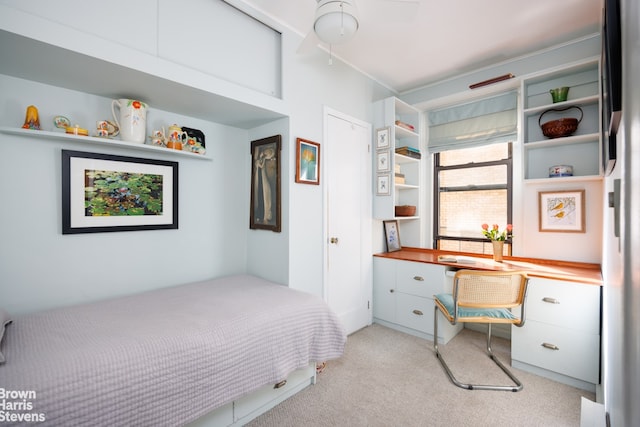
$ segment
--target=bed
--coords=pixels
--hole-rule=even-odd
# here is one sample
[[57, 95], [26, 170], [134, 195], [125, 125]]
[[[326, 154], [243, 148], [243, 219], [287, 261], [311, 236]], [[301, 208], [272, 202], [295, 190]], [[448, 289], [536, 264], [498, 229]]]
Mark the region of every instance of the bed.
[[336, 316], [320, 298], [248, 275], [216, 279], [146, 292], [139, 294], [15, 317], [7, 327], [0, 349], [6, 361], [0, 367], [0, 393], [5, 399], [5, 406], [0, 408], [0, 419], [18, 424], [22, 421], [45, 421], [46, 425], [171, 426], [185, 425], [219, 408], [234, 407], [232, 403], [261, 388], [281, 385], [294, 372], [341, 356], [346, 342], [345, 332]]

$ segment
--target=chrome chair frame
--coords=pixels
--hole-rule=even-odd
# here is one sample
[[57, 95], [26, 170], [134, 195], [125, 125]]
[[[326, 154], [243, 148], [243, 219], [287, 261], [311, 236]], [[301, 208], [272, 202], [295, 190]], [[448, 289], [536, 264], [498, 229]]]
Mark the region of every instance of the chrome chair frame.
[[[494, 272], [470, 270], [460, 270], [455, 274], [453, 289], [454, 311], [453, 316], [434, 295], [434, 348], [436, 356], [453, 384], [461, 388], [472, 390], [489, 390], [518, 392], [523, 389], [523, 385], [518, 379], [494, 354], [491, 346], [492, 328], [492, 323], [506, 323], [521, 327], [525, 324], [525, 304], [528, 282], [527, 274], [521, 271], [499, 272]], [[463, 383], [456, 379], [439, 350], [438, 343], [438, 314], [439, 310], [452, 325], [459, 323], [488, 323], [486, 350], [489, 357], [516, 385], [492, 385]], [[513, 302], [502, 304], [489, 304], [485, 303], [469, 304], [460, 304], [458, 298], [460, 278], [468, 275], [483, 276], [487, 277], [496, 276], [520, 276], [520, 290], [517, 298]], [[520, 316], [510, 320], [501, 318], [485, 317], [471, 317], [467, 318], [459, 316], [459, 307], [469, 307], [480, 311], [484, 308], [490, 310], [494, 308], [512, 308], [520, 306]]]

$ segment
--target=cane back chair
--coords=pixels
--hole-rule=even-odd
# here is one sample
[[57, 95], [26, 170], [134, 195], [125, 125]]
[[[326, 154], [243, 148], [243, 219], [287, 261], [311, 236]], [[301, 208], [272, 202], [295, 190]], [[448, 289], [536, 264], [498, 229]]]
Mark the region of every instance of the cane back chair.
[[[458, 270], [454, 277], [452, 294], [439, 294], [434, 296], [434, 349], [437, 357], [450, 379], [456, 386], [470, 390], [499, 390], [516, 392], [522, 390], [523, 385], [503, 364], [494, 354], [491, 347], [492, 332], [491, 327], [493, 323], [511, 324], [520, 327], [525, 323], [525, 303], [528, 281], [527, 273], [519, 271], [498, 271]], [[487, 335], [487, 353], [490, 359], [494, 361], [516, 385], [496, 385], [466, 384], [457, 380], [448, 366], [439, 350], [437, 341], [438, 311], [453, 325], [459, 323], [484, 323], [488, 324]], [[516, 307], [520, 307], [518, 317], [513, 311]]]

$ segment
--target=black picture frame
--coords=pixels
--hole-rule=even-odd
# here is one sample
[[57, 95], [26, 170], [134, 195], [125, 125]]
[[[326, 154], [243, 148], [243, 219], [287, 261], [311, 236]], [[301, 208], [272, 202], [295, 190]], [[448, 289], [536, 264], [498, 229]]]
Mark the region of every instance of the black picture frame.
[[610, 175], [616, 163], [617, 151], [617, 132], [622, 113], [622, 50], [621, 39], [620, 6], [619, 0], [605, 0], [603, 14], [601, 68], [602, 116], [602, 164], [604, 176]]
[[178, 229], [178, 162], [68, 150], [62, 150], [62, 234], [68, 234], [173, 229]]
[[250, 229], [259, 229], [281, 232], [281, 167], [280, 163], [281, 143], [281, 134], [268, 137], [251, 142], [251, 154], [252, 158], [251, 175]]

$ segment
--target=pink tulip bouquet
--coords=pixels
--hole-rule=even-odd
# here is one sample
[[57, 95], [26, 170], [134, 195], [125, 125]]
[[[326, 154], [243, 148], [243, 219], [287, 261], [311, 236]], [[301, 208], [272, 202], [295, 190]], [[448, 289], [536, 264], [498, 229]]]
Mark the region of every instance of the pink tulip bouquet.
[[513, 236], [512, 233], [513, 228], [512, 224], [507, 224], [505, 229], [501, 232], [499, 229], [499, 225], [495, 224], [489, 230], [489, 225], [485, 223], [486, 224], [482, 224], [482, 234], [489, 239], [493, 241], [504, 241]]

